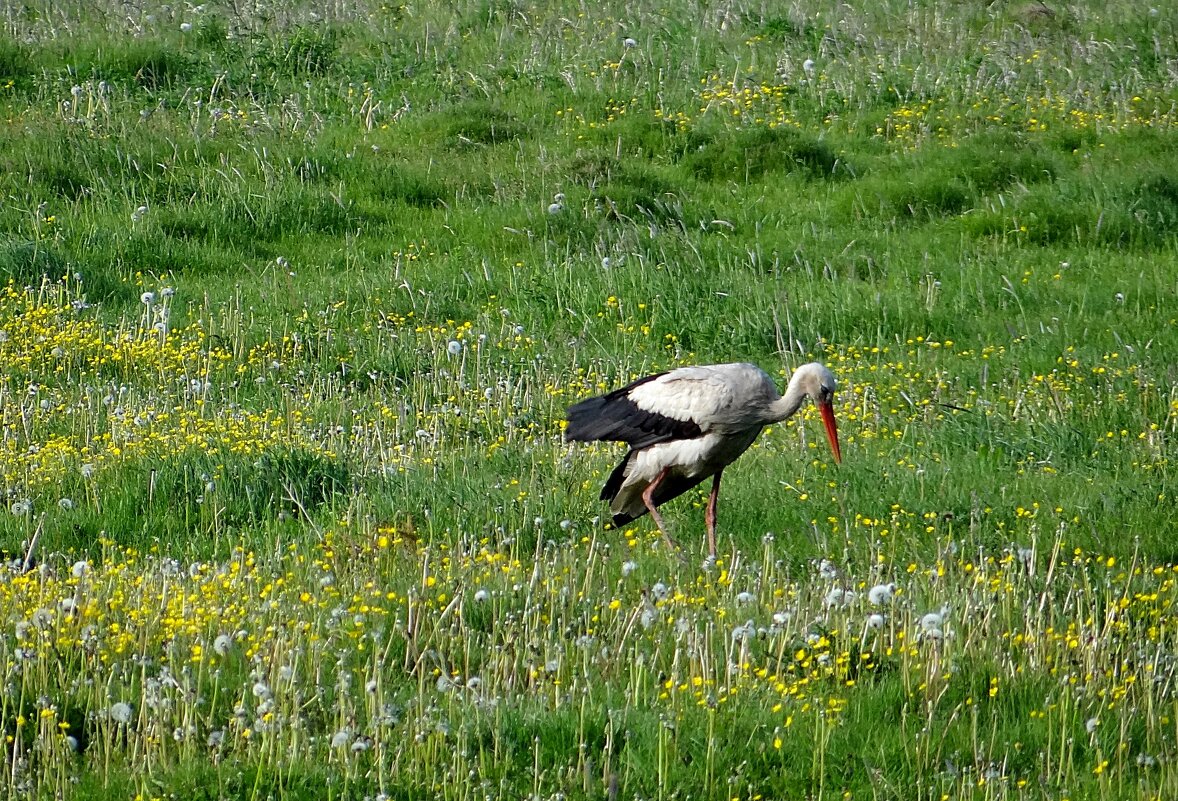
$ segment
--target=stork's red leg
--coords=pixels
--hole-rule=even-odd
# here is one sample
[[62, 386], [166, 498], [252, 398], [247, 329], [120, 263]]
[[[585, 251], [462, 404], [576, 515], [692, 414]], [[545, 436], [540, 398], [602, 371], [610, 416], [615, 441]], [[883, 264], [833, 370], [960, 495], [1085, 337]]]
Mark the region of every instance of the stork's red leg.
[[715, 531], [717, 519], [717, 507], [722, 469], [714, 475], [712, 487], [705, 512], [705, 519], [710, 557], [714, 558], [716, 554], [716, 538]]
[[655, 492], [670, 472], [670, 467], [664, 467], [650, 484], [646, 487], [641, 496], [645, 506], [656, 523], [668, 546], [673, 552], [678, 550], [678, 546], [670, 537], [664, 522], [653, 501], [653, 496]]

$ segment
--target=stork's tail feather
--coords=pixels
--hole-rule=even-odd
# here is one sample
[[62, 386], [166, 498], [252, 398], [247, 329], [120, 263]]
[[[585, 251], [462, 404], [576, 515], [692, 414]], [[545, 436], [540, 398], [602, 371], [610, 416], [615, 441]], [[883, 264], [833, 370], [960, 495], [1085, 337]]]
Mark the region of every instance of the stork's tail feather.
[[600, 494], [600, 500], [612, 502], [620, 490], [626, 477], [626, 470], [635, 453], [632, 449], [627, 454], [614, 469], [607, 480]]

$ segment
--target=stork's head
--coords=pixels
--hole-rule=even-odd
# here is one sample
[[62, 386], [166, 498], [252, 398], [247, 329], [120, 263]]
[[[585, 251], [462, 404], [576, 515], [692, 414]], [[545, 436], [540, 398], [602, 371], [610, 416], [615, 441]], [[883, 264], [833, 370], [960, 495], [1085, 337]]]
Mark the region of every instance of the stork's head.
[[833, 409], [833, 398], [836, 387], [836, 380], [832, 372], [821, 363], [813, 362], [798, 367], [791, 377], [790, 383], [791, 387], [795, 385], [815, 402], [820, 412], [831, 448], [836, 462], [841, 462], [841, 452]]

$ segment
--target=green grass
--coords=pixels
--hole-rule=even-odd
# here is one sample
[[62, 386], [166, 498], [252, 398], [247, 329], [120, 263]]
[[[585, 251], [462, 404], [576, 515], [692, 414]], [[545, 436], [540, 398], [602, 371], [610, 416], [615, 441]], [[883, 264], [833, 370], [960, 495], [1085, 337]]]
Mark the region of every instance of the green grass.
[[[1165, 799], [1177, 795], [1174, 452], [1178, 387], [1178, 192], [1172, 9], [1125, 3], [822, 6], [581, 4], [462, 0], [452, 4], [258, 7], [32, 3], [11, 10], [0, 38], [0, 474], [0, 662], [3, 666], [4, 798], [582, 798]], [[844, 464], [830, 462], [811, 412], [767, 431], [724, 479], [718, 564], [700, 567], [704, 492], [691, 493], [664, 510], [689, 563], [667, 554], [648, 519], [614, 532], [596, 495], [621, 450], [560, 442], [566, 406], [644, 374], [682, 364], [750, 360], [779, 377], [815, 358], [836, 372]], [[892, 602], [873, 606], [869, 590], [895, 583]]]

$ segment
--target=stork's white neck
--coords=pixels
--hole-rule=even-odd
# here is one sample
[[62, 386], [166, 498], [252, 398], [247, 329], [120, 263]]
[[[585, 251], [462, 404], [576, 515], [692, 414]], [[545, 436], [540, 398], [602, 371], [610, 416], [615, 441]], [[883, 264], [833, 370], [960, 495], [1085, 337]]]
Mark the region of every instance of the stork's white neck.
[[768, 422], [775, 423], [783, 421], [791, 417], [798, 412], [808, 395], [796, 373], [786, 389], [785, 394], [769, 405], [767, 413]]
[[818, 363], [810, 363], [799, 366], [792, 375], [784, 393], [780, 398], [770, 403], [766, 410], [766, 419], [771, 423], [785, 420], [797, 413], [807, 398], [819, 398], [822, 391], [832, 392], [834, 387], [834, 377], [826, 367]]

